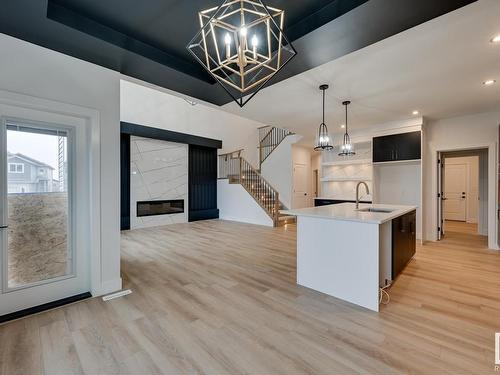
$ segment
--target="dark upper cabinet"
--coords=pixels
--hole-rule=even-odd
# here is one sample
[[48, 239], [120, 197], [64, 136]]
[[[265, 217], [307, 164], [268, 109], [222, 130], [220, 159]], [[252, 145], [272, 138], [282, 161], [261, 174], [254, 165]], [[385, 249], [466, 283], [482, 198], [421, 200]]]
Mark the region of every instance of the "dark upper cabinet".
[[413, 132], [383, 136], [373, 138], [373, 162], [386, 162], [395, 161], [414, 160], [421, 159], [421, 131], [417, 131]]

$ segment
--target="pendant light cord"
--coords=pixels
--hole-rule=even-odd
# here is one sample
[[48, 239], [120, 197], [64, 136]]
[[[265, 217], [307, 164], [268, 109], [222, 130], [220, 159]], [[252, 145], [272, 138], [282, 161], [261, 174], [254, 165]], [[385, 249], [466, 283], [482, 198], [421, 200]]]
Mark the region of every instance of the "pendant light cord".
[[323, 90], [323, 111], [322, 109], [323, 113], [323, 125], [325, 122], [325, 91], [327, 90]]
[[345, 124], [346, 134], [348, 134], [348, 117], [347, 108], [348, 104], [345, 104]]

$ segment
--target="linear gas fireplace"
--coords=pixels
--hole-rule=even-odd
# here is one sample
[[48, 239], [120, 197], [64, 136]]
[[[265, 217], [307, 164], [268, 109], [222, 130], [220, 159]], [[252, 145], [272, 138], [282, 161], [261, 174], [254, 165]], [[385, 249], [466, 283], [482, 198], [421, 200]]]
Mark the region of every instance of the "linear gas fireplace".
[[183, 198], [178, 200], [166, 200], [144, 201], [137, 201], [137, 217], [154, 216], [159, 215], [176, 214], [184, 212], [184, 202]]

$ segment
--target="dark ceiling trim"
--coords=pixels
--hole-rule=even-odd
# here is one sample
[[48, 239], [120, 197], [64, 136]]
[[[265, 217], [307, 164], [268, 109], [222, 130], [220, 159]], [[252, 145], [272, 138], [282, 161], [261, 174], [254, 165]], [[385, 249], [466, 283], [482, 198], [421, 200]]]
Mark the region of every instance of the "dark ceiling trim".
[[[286, 68], [278, 72], [269, 82], [269, 86], [322, 65], [353, 52], [361, 49], [433, 19], [477, 1], [477, 0], [371, 0], [366, 2], [344, 15], [312, 31], [293, 42], [295, 48], [298, 52], [297, 56], [290, 62]], [[232, 98], [222, 97], [222, 101], [218, 100], [214, 104], [221, 105], [230, 103]]]
[[121, 133], [131, 135], [147, 138], [162, 140], [170, 142], [173, 142], [218, 149], [222, 149], [222, 141], [214, 139], [208, 138], [162, 129], [140, 125], [121, 121]]
[[294, 41], [335, 19], [347, 13], [368, 1], [369, 0], [339, 0], [334, 1], [320, 9], [314, 13], [304, 18], [300, 21], [292, 25], [287, 27], [285, 33], [290, 41]]
[[203, 68], [194, 62], [186, 61], [163, 50], [141, 41], [100, 23], [59, 4], [52, 0], [48, 0], [47, 9], [47, 18], [97, 38], [166, 66], [168, 66], [178, 71], [189, 75], [210, 84], [215, 84], [216, 82]]
[[[224, 105], [232, 100], [221, 87], [211, 81], [201, 67], [197, 70], [196, 64], [152, 45], [140, 42], [111, 28], [97, 23], [92, 34], [80, 31], [96, 21], [88, 19], [80, 26], [81, 14], [70, 22], [77, 25], [69, 27], [64, 23], [47, 18], [47, 11], [52, 18], [64, 19], [52, 6], [57, 0], [18, 0], [2, 2], [0, 14], [0, 32], [119, 72], [123, 74], [182, 94], [218, 105]], [[477, 0], [372, 0], [364, 2], [360, 0], [334, 0], [320, 11], [288, 27], [285, 31], [291, 38], [298, 54], [289, 64], [270, 80], [269, 86], [326, 63], [469, 4]], [[337, 15], [350, 7], [355, 7], [341, 16]], [[329, 22], [329, 18], [336, 14], [338, 18]]]

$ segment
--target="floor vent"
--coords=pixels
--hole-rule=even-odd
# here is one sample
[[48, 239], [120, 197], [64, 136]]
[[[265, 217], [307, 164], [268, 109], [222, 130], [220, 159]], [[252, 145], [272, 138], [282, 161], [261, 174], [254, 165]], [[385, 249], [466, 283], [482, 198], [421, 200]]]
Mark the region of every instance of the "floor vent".
[[103, 297], [102, 298], [103, 301], [107, 301], [121, 297], [125, 296], [132, 293], [133, 292], [129, 289], [125, 290], [123, 290], [118, 292], [107, 295]]

